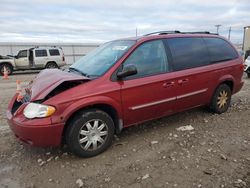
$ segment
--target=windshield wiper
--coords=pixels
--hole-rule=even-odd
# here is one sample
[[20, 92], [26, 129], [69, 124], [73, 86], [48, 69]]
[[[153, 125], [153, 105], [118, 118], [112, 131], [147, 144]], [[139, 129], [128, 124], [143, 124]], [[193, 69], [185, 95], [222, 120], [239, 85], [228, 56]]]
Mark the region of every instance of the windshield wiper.
[[85, 73], [78, 69], [71, 67], [69, 67], [69, 71], [72, 71], [77, 72], [86, 77], [89, 77], [89, 75]]
[[92, 79], [95, 79], [101, 76], [99, 75], [88, 75], [88, 77]]

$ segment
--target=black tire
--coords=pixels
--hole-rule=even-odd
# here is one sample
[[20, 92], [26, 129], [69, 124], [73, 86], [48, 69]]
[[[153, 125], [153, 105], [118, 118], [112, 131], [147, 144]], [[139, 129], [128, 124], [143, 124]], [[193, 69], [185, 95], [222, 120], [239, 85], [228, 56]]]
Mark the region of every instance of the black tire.
[[250, 78], [250, 73], [247, 73], [247, 77]]
[[13, 66], [7, 63], [4, 63], [0, 65], [0, 74], [3, 75], [4, 75], [4, 68], [5, 66], [8, 72], [8, 75], [11, 75], [13, 72]]
[[45, 67], [47, 69], [58, 69], [59, 68], [57, 64], [54, 62], [48, 62]]
[[225, 84], [222, 84], [218, 86], [212, 98], [211, 104], [210, 105], [210, 109], [214, 112], [219, 114], [223, 113], [227, 111], [230, 105], [232, 92], [229, 86]]
[[[83, 111], [74, 116], [67, 126], [66, 133], [65, 131], [66, 142], [70, 150], [75, 154], [81, 157], [92, 157], [97, 155], [105, 151], [111, 144], [113, 140], [114, 132], [114, 123], [111, 117], [106, 113], [100, 110], [96, 109], [89, 110]], [[87, 124], [92, 122], [93, 120], [95, 124], [97, 120], [99, 122], [96, 129], [94, 130], [95, 125], [92, 125], [93, 130], [89, 131]], [[105, 127], [100, 130], [99, 129], [99, 133], [104, 133], [107, 135], [100, 136], [95, 132], [99, 127], [100, 129], [103, 123]], [[80, 141], [82, 140], [86, 140], [81, 145]], [[94, 150], [94, 144], [96, 141], [96, 147]], [[102, 140], [99, 140], [101, 136]], [[80, 134], [83, 132], [85, 134]], [[91, 142], [91, 144], [87, 143]]]

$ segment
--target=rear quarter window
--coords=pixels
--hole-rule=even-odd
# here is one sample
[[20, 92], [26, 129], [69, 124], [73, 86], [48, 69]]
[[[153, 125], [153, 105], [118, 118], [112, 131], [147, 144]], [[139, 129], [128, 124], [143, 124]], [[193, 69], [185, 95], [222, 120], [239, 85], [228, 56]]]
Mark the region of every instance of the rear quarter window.
[[222, 39], [218, 38], [204, 38], [204, 40], [208, 49], [210, 57], [211, 64], [212, 63], [221, 62], [229, 60], [232, 60], [238, 58], [238, 54], [234, 48], [226, 41]]
[[35, 56], [38, 57], [43, 57], [47, 56], [47, 50], [35, 50]]
[[209, 58], [207, 48], [205, 44], [203, 39], [200, 37], [191, 37], [187, 38], [183, 37], [184, 38], [178, 38], [166, 39], [167, 44], [170, 50], [172, 57], [173, 69], [176, 71], [192, 68], [197, 67], [204, 66], [209, 64]]
[[49, 52], [50, 56], [59, 56], [60, 54], [58, 49], [49, 49]]

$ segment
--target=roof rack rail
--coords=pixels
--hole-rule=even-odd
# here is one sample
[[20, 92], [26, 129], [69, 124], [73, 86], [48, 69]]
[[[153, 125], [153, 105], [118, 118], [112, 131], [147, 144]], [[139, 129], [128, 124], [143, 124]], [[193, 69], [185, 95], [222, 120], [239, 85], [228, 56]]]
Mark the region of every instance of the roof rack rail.
[[219, 35], [216, 33], [211, 33], [208, 31], [198, 31], [194, 32], [180, 32], [183, 34], [206, 34]]
[[182, 32], [180, 33], [187, 34], [210, 34], [210, 32], [208, 31], [197, 31], [195, 32]]
[[149, 33], [142, 36], [147, 36], [156, 34], [161, 35], [165, 34], [169, 34], [182, 33], [180, 31], [176, 30], [172, 31], [160, 31]]
[[183, 32], [177, 30], [173, 31], [160, 31], [149, 33], [142, 36], [148, 36], [156, 34], [160, 35], [169, 34], [204, 34], [219, 35], [216, 33], [211, 33], [208, 31], [204, 31], [190, 32]]

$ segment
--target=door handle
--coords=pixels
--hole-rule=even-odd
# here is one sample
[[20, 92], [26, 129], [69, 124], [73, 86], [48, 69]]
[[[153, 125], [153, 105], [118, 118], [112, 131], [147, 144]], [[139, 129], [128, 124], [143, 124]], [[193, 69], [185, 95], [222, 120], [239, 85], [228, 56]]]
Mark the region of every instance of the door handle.
[[189, 79], [181, 79], [183, 80], [178, 80], [178, 84], [180, 85], [185, 84], [189, 82]]
[[164, 88], [172, 87], [176, 84], [175, 83], [174, 81], [170, 82], [165, 82], [163, 85]]

